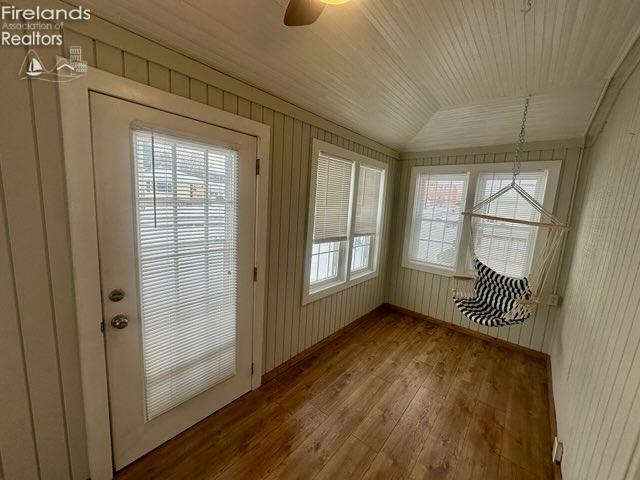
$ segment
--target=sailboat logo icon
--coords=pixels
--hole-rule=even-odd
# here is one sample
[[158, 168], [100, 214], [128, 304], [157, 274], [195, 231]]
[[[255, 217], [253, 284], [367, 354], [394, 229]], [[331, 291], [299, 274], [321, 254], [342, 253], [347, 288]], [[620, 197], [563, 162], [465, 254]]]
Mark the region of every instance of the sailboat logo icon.
[[30, 61], [28, 67], [25, 72], [29, 77], [33, 77], [41, 75], [42, 73], [46, 73], [39, 58], [33, 57]]
[[60, 82], [69, 81], [87, 73], [87, 63], [81, 59], [81, 47], [71, 47], [71, 61], [62, 58], [58, 59], [55, 66], [50, 69], [45, 68], [44, 63], [36, 51], [30, 49], [22, 62], [19, 72], [20, 79], [35, 79], [53, 82]]

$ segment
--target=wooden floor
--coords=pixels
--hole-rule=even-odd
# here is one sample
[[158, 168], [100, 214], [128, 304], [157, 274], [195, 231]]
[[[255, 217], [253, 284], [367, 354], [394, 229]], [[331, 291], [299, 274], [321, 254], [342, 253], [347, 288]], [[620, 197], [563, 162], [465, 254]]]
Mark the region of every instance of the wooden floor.
[[256, 390], [246, 395], [160, 447], [120, 472], [117, 479], [313, 479], [371, 478], [388, 479], [468, 479], [535, 480], [552, 478], [545, 364], [542, 360], [400, 314], [382, 311], [378, 313]]

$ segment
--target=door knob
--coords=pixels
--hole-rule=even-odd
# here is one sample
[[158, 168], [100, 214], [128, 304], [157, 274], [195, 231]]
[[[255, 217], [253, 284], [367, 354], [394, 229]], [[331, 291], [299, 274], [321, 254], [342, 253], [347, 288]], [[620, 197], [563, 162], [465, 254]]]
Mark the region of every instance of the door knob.
[[110, 323], [113, 328], [119, 329], [123, 329], [127, 327], [129, 321], [126, 315], [122, 314], [118, 314], [112, 318]]

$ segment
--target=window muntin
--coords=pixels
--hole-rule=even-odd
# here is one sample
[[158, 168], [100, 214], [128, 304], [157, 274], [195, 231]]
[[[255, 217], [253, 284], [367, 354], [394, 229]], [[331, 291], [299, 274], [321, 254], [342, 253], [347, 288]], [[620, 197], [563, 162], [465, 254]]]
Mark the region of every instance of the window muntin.
[[352, 252], [351, 271], [352, 273], [361, 272], [371, 269], [371, 265], [372, 255], [371, 255], [374, 237], [374, 235], [355, 236], [352, 243]]
[[383, 204], [386, 166], [382, 163], [330, 144], [314, 139], [311, 199], [309, 205], [309, 236], [306, 255], [306, 283], [303, 299], [304, 304], [344, 288], [354, 283], [377, 275], [377, 261]]
[[339, 276], [339, 266], [343, 249], [344, 249], [343, 242], [337, 242], [331, 241], [329, 242], [318, 242], [313, 244], [312, 249], [310, 276], [310, 284], [313, 286], [326, 282], [335, 281]]
[[409, 258], [413, 261], [448, 269], [455, 270], [456, 266], [460, 235], [462, 228], [462, 218], [461, 213], [464, 209], [468, 177], [466, 173], [459, 174], [421, 174], [417, 176], [414, 203], [414, 213], [411, 230], [411, 241]]

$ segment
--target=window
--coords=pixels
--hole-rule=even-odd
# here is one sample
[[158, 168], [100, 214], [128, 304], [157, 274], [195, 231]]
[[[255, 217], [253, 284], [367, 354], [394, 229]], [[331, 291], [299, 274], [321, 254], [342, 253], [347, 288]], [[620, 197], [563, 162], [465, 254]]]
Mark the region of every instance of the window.
[[[411, 268], [446, 275], [465, 273], [469, 271], [471, 263], [468, 245], [468, 218], [463, 217], [461, 213], [509, 184], [512, 180], [511, 163], [423, 167], [412, 168], [409, 208], [407, 214], [403, 256], [403, 267]], [[546, 233], [533, 226], [506, 223], [485, 219], [474, 219], [475, 251], [484, 262], [499, 273], [522, 278], [528, 274], [541, 236]], [[548, 209], [552, 210], [561, 161], [525, 162], [517, 181], [520, 186]], [[514, 192], [509, 192], [490, 204], [489, 215], [537, 221], [540, 214]]]
[[412, 223], [410, 258], [422, 263], [450, 269], [455, 267], [457, 259], [459, 240], [462, 229], [462, 218], [461, 213], [464, 209], [465, 195], [467, 187], [467, 174], [432, 174], [425, 172], [417, 176], [413, 210], [415, 214]]
[[135, 195], [137, 244], [144, 357], [145, 406], [148, 421], [232, 376], [236, 367], [236, 339], [238, 187], [237, 151], [146, 130], [135, 129], [132, 133], [135, 162], [136, 187]]
[[321, 282], [335, 280], [338, 275], [338, 264], [340, 257], [340, 251], [342, 247], [342, 242], [321, 242], [312, 244], [312, 255], [310, 277], [311, 284], [317, 284]]
[[315, 139], [313, 145], [313, 162], [309, 208], [308, 241], [306, 256], [306, 280], [303, 302], [307, 303], [377, 275], [377, 262], [383, 205], [386, 165], [350, 151]]
[[[483, 219], [474, 219], [475, 243], [475, 251], [487, 264], [497, 272], [516, 277], [522, 277], [528, 274], [530, 269], [538, 228], [531, 225], [513, 224]], [[534, 208], [514, 191], [510, 191], [489, 205], [488, 215], [514, 218], [531, 221], [538, 221], [540, 216], [538, 211]], [[475, 203], [494, 194], [512, 181], [512, 174], [508, 172], [480, 173], [477, 184]], [[523, 172], [518, 176], [517, 183], [540, 203], [544, 200], [544, 194], [547, 174], [544, 170], [535, 172]]]
[[362, 271], [370, 268], [370, 254], [372, 246], [372, 235], [366, 235], [362, 236], [358, 236], [354, 237], [352, 251], [352, 255], [351, 272], [353, 273]]

